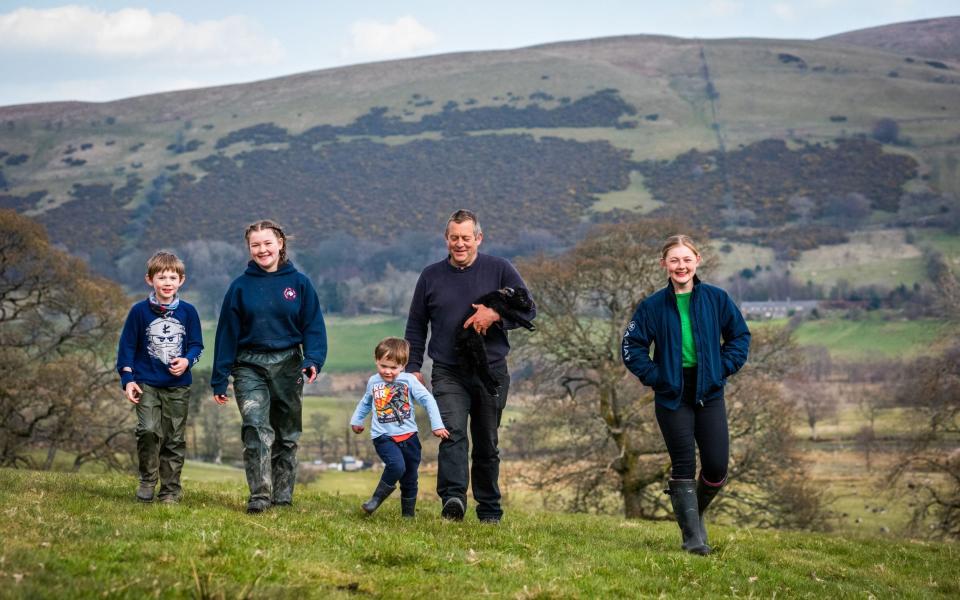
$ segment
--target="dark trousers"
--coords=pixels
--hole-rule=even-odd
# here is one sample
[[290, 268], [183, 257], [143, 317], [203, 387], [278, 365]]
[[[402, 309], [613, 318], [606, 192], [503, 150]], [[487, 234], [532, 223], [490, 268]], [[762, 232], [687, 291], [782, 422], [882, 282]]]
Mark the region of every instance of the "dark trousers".
[[380, 481], [391, 487], [399, 482], [402, 498], [416, 498], [418, 491], [418, 468], [421, 461], [421, 445], [419, 437], [415, 434], [405, 440], [398, 442], [388, 435], [381, 435], [373, 440], [374, 445], [377, 453], [385, 465]]
[[190, 386], [162, 388], [141, 384], [143, 393], [136, 408], [138, 422], [136, 431], [140, 483], [152, 485], [160, 481], [159, 498], [171, 497], [179, 498], [181, 494], [180, 478], [185, 456], [186, 445], [184, 436], [187, 418]]
[[291, 502], [296, 478], [298, 441], [302, 431], [302, 401], [303, 379], [300, 367], [302, 356], [298, 347], [286, 350], [266, 353], [241, 351], [232, 372], [235, 392], [242, 419], [241, 433], [244, 446], [243, 457], [251, 500], [260, 499], [276, 503]]
[[[443, 422], [451, 435], [439, 444], [437, 491], [443, 502], [452, 497], [462, 499], [465, 507], [468, 482], [472, 484], [473, 496], [477, 503], [476, 511], [479, 518], [500, 518], [503, 512], [500, 504], [498, 430], [509, 389], [510, 379], [506, 364], [491, 368], [491, 374], [501, 386], [499, 398], [492, 398], [487, 394], [482, 383], [475, 375], [463, 376], [456, 369], [435, 363], [432, 372], [431, 382]], [[471, 452], [468, 432], [473, 444]]]
[[699, 447], [702, 477], [709, 482], [720, 483], [726, 478], [729, 458], [729, 434], [724, 400], [722, 396], [699, 405], [694, 401], [696, 386], [696, 368], [684, 368], [684, 392], [682, 401], [676, 410], [671, 410], [657, 404], [655, 410], [657, 420], [671, 459], [671, 478], [681, 480], [693, 480], [696, 476], [696, 449]]

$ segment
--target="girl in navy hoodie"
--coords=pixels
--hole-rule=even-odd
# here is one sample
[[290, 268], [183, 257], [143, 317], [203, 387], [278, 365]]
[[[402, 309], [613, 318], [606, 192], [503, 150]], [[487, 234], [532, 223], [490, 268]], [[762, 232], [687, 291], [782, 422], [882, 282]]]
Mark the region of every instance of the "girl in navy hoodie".
[[[701, 282], [695, 274], [702, 258], [694, 242], [686, 235], [676, 235], [667, 239], [662, 248], [660, 263], [669, 277], [668, 285], [640, 302], [623, 338], [622, 355], [626, 367], [655, 392], [655, 414], [671, 459], [671, 476], [668, 492], [682, 535], [682, 549], [697, 554], [708, 554], [710, 550], [702, 516], [707, 507], [726, 482], [729, 453], [729, 438], [723, 391], [726, 378], [738, 371], [746, 362], [751, 335], [737, 306], [724, 290]], [[700, 451], [701, 473], [696, 479], [696, 449]], [[654, 347], [653, 359], [649, 356], [651, 343]]]
[[250, 494], [247, 513], [259, 513], [274, 505], [291, 505], [296, 476], [298, 441], [302, 431], [302, 394], [304, 381], [313, 383], [325, 362], [327, 348], [325, 326], [316, 292], [309, 279], [297, 270], [287, 257], [286, 236], [279, 225], [268, 219], [248, 226], [245, 236], [251, 259], [244, 274], [233, 281], [224, 298], [217, 327], [213, 369], [211, 382], [216, 403], [225, 404], [228, 376], [233, 375], [234, 390], [242, 418], [243, 457]]

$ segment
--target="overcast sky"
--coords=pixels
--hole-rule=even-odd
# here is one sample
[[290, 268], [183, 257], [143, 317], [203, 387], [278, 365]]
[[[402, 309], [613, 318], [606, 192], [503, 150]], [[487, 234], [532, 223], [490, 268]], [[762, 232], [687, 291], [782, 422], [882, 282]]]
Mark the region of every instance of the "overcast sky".
[[902, 21], [960, 14], [957, 0], [675, 0], [671, 2], [636, 0], [482, 0], [478, 1], [296, 0], [174, 0], [129, 2], [109, 0], [66, 2], [1, 0], [0, 11], [0, 105], [60, 100], [104, 101], [156, 92], [242, 82], [349, 64], [458, 51], [514, 48], [549, 42], [627, 34], [656, 34], [703, 38], [760, 37], [811, 39], [851, 30]]

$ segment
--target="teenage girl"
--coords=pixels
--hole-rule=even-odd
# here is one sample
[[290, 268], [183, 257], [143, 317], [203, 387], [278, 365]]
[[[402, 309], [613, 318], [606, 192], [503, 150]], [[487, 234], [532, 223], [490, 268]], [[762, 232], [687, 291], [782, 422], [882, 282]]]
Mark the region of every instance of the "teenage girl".
[[[702, 258], [693, 240], [684, 235], [676, 235], [667, 239], [662, 248], [660, 263], [670, 279], [665, 287], [646, 298], [639, 304], [623, 338], [622, 354], [625, 366], [655, 392], [656, 417], [671, 460], [671, 476], [668, 492], [682, 535], [682, 549], [697, 554], [708, 554], [707, 536], [702, 517], [707, 507], [726, 482], [729, 453], [729, 434], [724, 399], [724, 385], [727, 378], [737, 372], [746, 362], [750, 340], [750, 332], [737, 306], [724, 290], [701, 282], [695, 274]], [[700, 452], [701, 472], [696, 478], [696, 448]], [[651, 343], [654, 347], [653, 359], [650, 355]]]
[[302, 429], [302, 394], [304, 381], [313, 383], [325, 361], [327, 349], [325, 326], [316, 291], [308, 278], [297, 270], [287, 257], [287, 239], [279, 224], [264, 219], [247, 227], [245, 237], [251, 259], [244, 274], [233, 281], [224, 298], [217, 327], [212, 382], [215, 402], [224, 405], [229, 374], [233, 376], [234, 391], [241, 414], [245, 470], [250, 491], [247, 513], [260, 513], [274, 505], [291, 505], [297, 469], [297, 448]]

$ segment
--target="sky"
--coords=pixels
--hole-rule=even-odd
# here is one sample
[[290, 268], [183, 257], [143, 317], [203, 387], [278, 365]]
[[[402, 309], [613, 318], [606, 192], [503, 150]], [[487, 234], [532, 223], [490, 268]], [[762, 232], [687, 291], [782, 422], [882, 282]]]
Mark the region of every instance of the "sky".
[[75, 100], [100, 102], [157, 92], [246, 82], [350, 64], [462, 51], [506, 49], [551, 42], [629, 34], [657, 34], [684, 37], [717, 38], [746, 37], [813, 39], [841, 32], [897, 22], [960, 14], [956, 0], [677, 0], [668, 3], [656, 0], [483, 0], [466, 3], [437, 0], [332, 0], [188, 0], [140, 1], [91, 0], [74, 3], [52, 0], [30, 1], [0, 0], [0, 106], [37, 102]]

